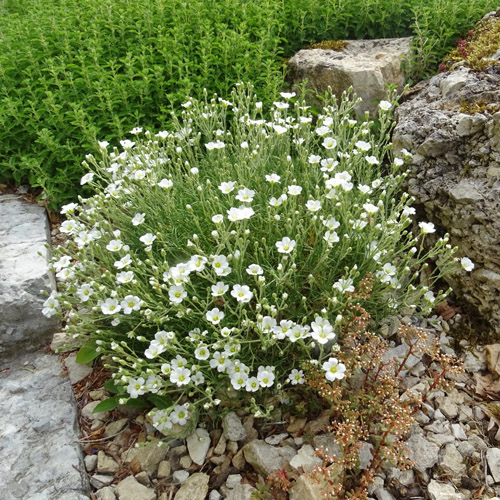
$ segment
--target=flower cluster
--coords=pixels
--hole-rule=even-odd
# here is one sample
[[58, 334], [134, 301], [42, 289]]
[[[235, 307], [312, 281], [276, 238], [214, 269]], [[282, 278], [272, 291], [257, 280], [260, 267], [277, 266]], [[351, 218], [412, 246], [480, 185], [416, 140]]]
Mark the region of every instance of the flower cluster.
[[[196, 418], [198, 414], [229, 398], [265, 401], [269, 395], [305, 383], [303, 367], [310, 362], [319, 363], [328, 382], [343, 379], [346, 367], [332, 355], [342, 348], [339, 336], [344, 313], [360, 281], [369, 274], [375, 277], [372, 293], [363, 305], [376, 320], [403, 307], [430, 307], [418, 275], [428, 258], [438, 259], [441, 271], [454, 260], [446, 235], [428, 252], [418, 250], [420, 239], [435, 229], [431, 223], [422, 225], [422, 234], [414, 236], [408, 230], [412, 213], [408, 195], [400, 195], [404, 158], [392, 158], [387, 140], [391, 122], [389, 101], [381, 102], [379, 126], [352, 118], [357, 101], [346, 93], [338, 104], [333, 98], [315, 121], [302, 101], [293, 102], [293, 94], [283, 94], [266, 117], [251, 91], [239, 85], [229, 101], [207, 97], [205, 102], [187, 101], [181, 120], [174, 119], [173, 130], [156, 133], [133, 129], [134, 141], [121, 141], [121, 151], [102, 142], [102, 158], [86, 157], [90, 172], [81, 179], [95, 188], [95, 196], [64, 207], [66, 218], [60, 230], [68, 236], [67, 247], [55, 249], [54, 268], [60, 283], [60, 293], [50, 296], [44, 306], [45, 315], [68, 311], [68, 331], [90, 336], [89, 345], [112, 360], [113, 382], [124, 391], [123, 401], [140, 397], [162, 398], [166, 406], [151, 413], [154, 425], [163, 432]], [[438, 269], [427, 277], [428, 283], [441, 277]], [[231, 126], [227, 127], [228, 111], [232, 114]]]

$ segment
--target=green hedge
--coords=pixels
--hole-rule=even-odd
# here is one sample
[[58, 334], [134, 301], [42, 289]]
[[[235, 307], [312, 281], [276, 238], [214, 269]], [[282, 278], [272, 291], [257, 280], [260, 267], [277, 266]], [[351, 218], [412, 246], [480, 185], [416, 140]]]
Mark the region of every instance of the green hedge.
[[97, 140], [107, 140], [114, 144], [136, 125], [155, 130], [168, 127], [170, 109], [177, 110], [188, 94], [200, 97], [204, 89], [225, 96], [237, 81], [252, 81], [261, 100], [269, 102], [283, 83], [283, 60], [308, 43], [325, 39], [386, 37], [409, 35], [417, 16], [424, 36], [440, 40], [432, 49], [438, 56], [449, 47], [455, 38], [496, 3], [491, 0], [460, 1], [454, 0], [400, 2], [392, 0], [210, 0], [23, 0], [4, 0], [0, 5], [0, 176], [0, 182], [29, 183], [43, 188], [53, 208], [73, 199], [81, 189], [77, 182], [82, 173], [81, 163], [86, 153], [97, 152]]

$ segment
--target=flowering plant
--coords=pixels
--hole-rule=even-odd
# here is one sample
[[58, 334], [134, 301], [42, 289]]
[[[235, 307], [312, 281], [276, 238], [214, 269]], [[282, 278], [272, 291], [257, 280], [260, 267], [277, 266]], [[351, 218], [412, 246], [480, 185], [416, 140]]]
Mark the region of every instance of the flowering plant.
[[108, 143], [100, 143], [102, 158], [88, 156], [85, 164], [90, 170], [81, 180], [94, 186], [95, 196], [62, 208], [67, 217], [60, 229], [70, 237], [65, 248], [56, 248], [53, 262], [61, 290], [47, 299], [44, 310], [47, 315], [66, 312], [68, 331], [90, 338], [78, 355], [82, 362], [103, 354], [113, 372], [113, 383], [107, 387], [119, 394], [107, 406], [145, 397], [153, 404], [152, 421], [165, 434], [176, 424], [195, 423], [199, 412], [230, 399], [244, 400], [250, 409], [262, 408], [280, 391], [304, 383], [307, 364], [315, 362], [329, 382], [343, 378], [345, 366], [336, 359], [338, 329], [360, 281], [369, 274], [374, 277], [371, 295], [360, 302], [375, 320], [406, 307], [428, 309], [436, 297], [418, 279], [427, 259], [438, 259], [440, 266], [426, 277], [430, 286], [454, 260], [446, 235], [427, 253], [419, 249], [418, 239], [435, 230], [431, 223], [421, 226], [421, 235], [415, 238], [408, 230], [413, 212], [408, 195], [400, 195], [404, 159], [391, 158], [389, 138], [392, 102], [381, 102], [379, 124], [352, 119], [357, 100], [346, 92], [338, 102], [331, 97], [317, 116], [292, 94], [284, 94], [266, 116], [249, 87], [238, 85], [229, 100], [206, 97], [204, 103], [189, 99], [180, 119], [173, 117], [173, 130], [154, 134], [136, 127], [133, 140], [121, 141], [122, 150], [108, 151]]

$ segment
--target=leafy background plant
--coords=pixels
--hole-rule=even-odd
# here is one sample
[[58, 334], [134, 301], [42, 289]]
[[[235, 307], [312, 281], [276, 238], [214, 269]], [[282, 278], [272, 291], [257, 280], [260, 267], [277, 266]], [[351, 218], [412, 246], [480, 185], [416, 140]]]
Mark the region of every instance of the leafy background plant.
[[326, 39], [367, 38], [417, 35], [413, 57], [408, 63], [413, 81], [428, 74], [457, 38], [485, 13], [498, 5], [492, 0], [437, 0], [416, 0], [404, 2], [393, 0], [251, 0], [144, 0], [140, 2], [129, 0], [70, 0], [63, 2], [55, 0], [2, 0], [0, 6], [0, 182], [26, 183], [43, 188], [53, 209], [76, 197], [83, 169], [80, 163], [86, 153], [98, 151], [97, 140], [116, 141], [137, 124], [152, 129], [166, 128], [170, 117], [169, 110], [177, 110], [187, 94], [200, 98], [204, 88], [225, 96], [237, 81], [251, 81], [261, 99], [269, 103], [283, 83], [283, 59], [310, 43]]

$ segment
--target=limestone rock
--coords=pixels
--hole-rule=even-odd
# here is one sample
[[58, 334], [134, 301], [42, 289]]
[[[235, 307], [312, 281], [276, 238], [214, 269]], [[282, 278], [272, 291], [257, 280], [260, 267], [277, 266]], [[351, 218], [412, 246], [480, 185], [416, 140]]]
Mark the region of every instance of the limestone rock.
[[201, 428], [197, 428], [186, 439], [187, 443], [187, 448], [192, 461], [198, 465], [203, 465], [211, 442], [210, 437], [206, 429]]
[[302, 466], [302, 470], [306, 473], [310, 472], [314, 469], [316, 465], [320, 465], [322, 462], [321, 458], [315, 456], [315, 452], [314, 448], [310, 445], [306, 444], [301, 447], [296, 455], [292, 459], [290, 462], [291, 466], [297, 469]]
[[182, 485], [176, 494], [173, 500], [204, 500], [208, 492], [208, 488], [209, 476], [204, 473], [195, 473], [183, 482]]
[[238, 416], [233, 412], [229, 412], [224, 418], [222, 424], [224, 432], [225, 437], [230, 440], [235, 441], [239, 441], [245, 439], [247, 435], [247, 431], [245, 429]]
[[159, 446], [154, 443], [152, 443], [145, 446], [129, 449], [122, 455], [122, 459], [125, 465], [129, 465], [135, 458], [140, 466], [142, 471], [145, 471], [152, 475], [156, 472], [159, 463], [164, 460], [168, 449], [166, 446]]
[[226, 496], [226, 500], [252, 500], [252, 494], [257, 491], [255, 488], [248, 484], [239, 484], [233, 489], [229, 491], [228, 495]]
[[161, 461], [158, 468], [157, 475], [158, 479], [162, 479], [167, 477], [170, 476], [171, 470], [171, 465], [169, 461]]
[[[482, 72], [474, 72], [465, 67], [452, 72], [441, 73], [418, 85], [405, 101], [401, 103], [396, 112], [397, 124], [394, 131], [393, 143], [396, 156], [404, 148], [413, 154], [409, 166], [406, 189], [415, 199], [415, 206], [420, 218], [434, 223], [438, 234], [450, 233], [450, 245], [459, 247], [458, 257], [469, 257], [475, 265], [471, 273], [461, 269], [446, 278], [467, 310], [481, 319], [483, 324], [500, 334], [500, 259], [498, 253], [498, 236], [500, 229], [500, 113], [483, 112], [472, 114], [459, 112], [463, 102], [472, 104], [482, 101], [493, 103], [500, 102], [500, 73], [493, 66]], [[432, 245], [436, 235], [428, 235], [427, 242]]]
[[492, 475], [495, 482], [500, 483], [500, 448], [489, 448], [486, 453], [486, 457], [491, 475]]
[[279, 469], [285, 466], [288, 460], [281, 455], [278, 448], [269, 445], [261, 440], [254, 440], [245, 445], [243, 448], [244, 457], [249, 464], [253, 466], [256, 471], [266, 477], [271, 474], [274, 470]]
[[101, 474], [114, 474], [119, 471], [119, 466], [117, 462], [112, 458], [105, 454], [104, 451], [99, 451], [97, 458], [98, 458], [97, 465], [97, 472]]
[[428, 492], [431, 500], [465, 500], [463, 495], [457, 491], [451, 484], [447, 483], [441, 483], [434, 480], [431, 480], [428, 486]]
[[289, 500], [316, 500], [324, 498], [324, 493], [322, 490], [319, 482], [313, 478], [312, 478], [307, 475], [301, 475], [296, 482], [289, 492]]
[[21, 352], [32, 352], [51, 340], [51, 335], [58, 329], [59, 319], [54, 316], [47, 318], [42, 314], [42, 305], [46, 298], [41, 292], [42, 289], [50, 293], [56, 289], [53, 273], [49, 269], [48, 259], [49, 253], [45, 246], [50, 243], [50, 232], [45, 209], [37, 205], [25, 202], [13, 194], [0, 195], [0, 356], [5, 359]]
[[405, 77], [401, 69], [402, 58], [409, 53], [411, 38], [362, 40], [348, 40], [345, 48], [340, 51], [320, 49], [301, 50], [288, 61], [289, 81], [295, 90], [302, 81], [307, 79], [307, 88], [314, 91], [316, 95], [325, 93], [330, 86], [334, 94], [338, 97], [351, 86], [357, 95], [362, 98], [362, 102], [356, 107], [356, 112], [361, 116], [368, 110], [373, 116], [377, 110], [377, 102], [386, 98], [388, 84], [394, 84], [401, 93], [405, 83]]
[[106, 487], [99, 489], [95, 494], [98, 500], [116, 500], [116, 496], [114, 491], [114, 487], [107, 486]]
[[416, 469], [423, 472], [427, 469], [434, 466], [438, 460], [439, 447], [435, 444], [427, 440], [424, 436], [418, 434], [414, 434], [408, 439], [407, 445], [410, 451], [410, 459], [414, 460]]
[[447, 444], [441, 457], [439, 461], [439, 467], [440, 471], [452, 480], [455, 484], [459, 484], [461, 478], [466, 472], [466, 467], [464, 463], [461, 455], [453, 444]]
[[178, 470], [173, 473], [172, 478], [174, 483], [180, 484], [187, 480], [189, 476], [189, 472], [188, 472], [184, 470]]
[[115, 490], [119, 500], [156, 500], [156, 495], [155, 491], [151, 489], [146, 487], [138, 482], [133, 476], [128, 476], [117, 485]]

